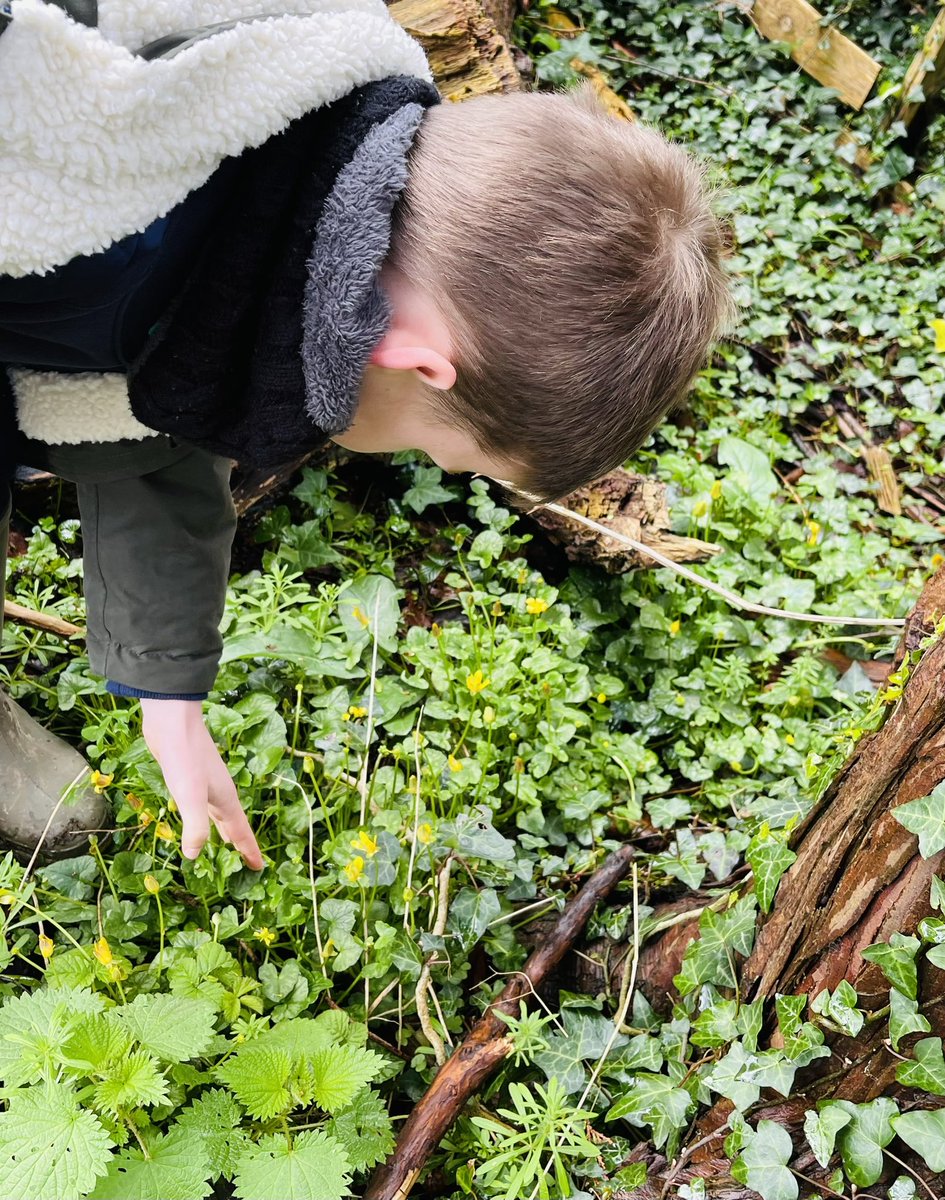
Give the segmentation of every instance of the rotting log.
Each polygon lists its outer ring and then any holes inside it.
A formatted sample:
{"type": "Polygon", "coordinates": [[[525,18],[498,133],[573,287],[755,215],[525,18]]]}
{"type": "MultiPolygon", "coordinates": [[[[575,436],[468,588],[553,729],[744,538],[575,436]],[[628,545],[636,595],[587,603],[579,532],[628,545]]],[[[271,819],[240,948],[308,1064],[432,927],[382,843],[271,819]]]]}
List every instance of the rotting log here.
{"type": "Polygon", "coordinates": [[[856,109],[861,107],[869,95],[881,68],[879,63],[833,26],[823,24],[823,15],[805,0],[755,0],[748,13],[758,32],[770,40],[786,42],[790,45],[792,58],[805,71],[823,85],[837,91],[842,101],[856,109]]]}
{"type": "Polygon", "coordinates": [[[477,0],[397,0],[389,6],[391,14],[422,46],[429,60],[436,84],[445,100],[458,101],[477,95],[521,90],[522,82],[508,44],[477,0]]]}
{"type": "MultiPolygon", "coordinates": [[[[698,539],[676,535],[671,532],[665,487],[660,481],[618,469],[592,484],[571,494],[563,501],[564,507],[605,525],[617,532],[652,547],[677,562],[701,562],[719,553],[720,547],[698,539]]],[[[538,508],[530,514],[552,540],[563,544],[567,557],[572,562],[597,566],[610,573],[619,573],[643,567],[653,567],[652,560],[639,553],[544,508],[538,508]]]]}
{"type": "Polygon", "coordinates": [[[921,48],[915,56],[903,79],[898,104],[883,120],[882,127],[887,129],[897,122],[908,127],[916,116],[923,103],[940,91],[945,83],[945,7],[939,11],[925,37],[921,48]]]}
{"type": "MultiPolygon", "coordinates": [[[[878,966],[863,959],[861,950],[896,933],[914,934],[920,920],[931,915],[931,878],[942,873],[945,851],[925,860],[918,854],[916,838],[892,816],[898,806],[929,794],[945,777],[945,640],[944,636],[927,648],[882,727],[862,737],[823,795],[799,825],[791,845],[798,857],[780,882],[771,914],[761,919],[752,952],[739,971],[739,991],[744,1000],[763,999],[766,1003],[766,1032],[776,1038],[772,1009],[776,994],[804,994],[811,998],[846,979],[855,989],[868,1019],[857,1037],[826,1033],[834,1057],[817,1061],[798,1073],[794,1096],[762,1103],[752,1109],[751,1122],[771,1118],[792,1132],[797,1155],[791,1167],[822,1186],[830,1176],[809,1153],[802,1132],[804,1114],[826,1098],[864,1103],[883,1095],[914,1103],[914,1093],[896,1082],[897,1057],[887,1044],[888,1030],[882,1011],[888,1002],[889,985],[878,966]]],[[[721,1099],[696,1121],[674,1165],[644,1142],[635,1149],[633,1160],[647,1163],[648,1185],[632,1193],[635,1200],[656,1200],[671,1182],[675,1187],[698,1177],[706,1180],[712,1200],[747,1200],[756,1194],[732,1180],[722,1146],[732,1103],[721,1099]]],[[[637,984],[653,1003],[667,1009],[686,948],[699,931],[695,913],[643,948],[637,966],[637,984]]],[[[921,645],[945,614],[945,571],[943,567],[926,585],[903,633],[897,660],[921,645]]],[[[939,971],[923,969],[920,961],[918,1000],[932,1030],[902,1038],[901,1051],[920,1036],[945,1037],[945,995],[939,971]]],[[[584,948],[594,956],[610,955],[610,987],[619,988],[627,948],[613,942],[584,948]]],[[[905,1147],[895,1150],[926,1183],[942,1183],[905,1147]]],[[[921,1108],[945,1107],[945,1099],[921,1094],[921,1108]]],[[[681,917],[699,907],[692,896],[678,902],[681,917]]],[[[587,990],[596,992],[603,982],[603,971],[585,982],[587,990]]]]}
{"type": "Polygon", "coordinates": [[[42,631],[67,638],[86,634],[84,629],[55,615],[31,609],[10,600],[4,600],[3,611],[4,618],[42,631]]]}
{"type": "Polygon", "coordinates": [[[362,1200],[405,1200],[419,1177],[428,1158],[473,1094],[509,1054],[512,1048],[507,1026],[499,1014],[518,1016],[523,1002],[533,994],[579,936],[596,906],[628,874],[634,855],[633,847],[626,844],[613,853],[589,879],[574,899],[569,902],[542,944],[531,953],[521,971],[517,972],[440,1070],[403,1125],[393,1154],[374,1173],[362,1200]]]}

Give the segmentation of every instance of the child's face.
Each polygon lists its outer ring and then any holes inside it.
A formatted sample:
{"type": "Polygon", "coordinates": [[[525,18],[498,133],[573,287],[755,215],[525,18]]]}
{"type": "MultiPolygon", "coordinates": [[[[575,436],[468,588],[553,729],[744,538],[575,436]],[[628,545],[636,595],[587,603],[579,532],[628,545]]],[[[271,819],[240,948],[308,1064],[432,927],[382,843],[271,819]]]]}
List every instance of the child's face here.
{"type": "Polygon", "coordinates": [[[455,384],[457,374],[452,364],[453,348],[449,329],[432,300],[397,271],[385,265],[380,278],[393,308],[389,331],[375,349],[363,378],[354,423],[345,431],[331,440],[350,450],[373,453],[412,449],[424,452],[445,471],[483,474],[513,485],[521,466],[485,452],[467,432],[442,418],[431,398],[437,390],[447,390],[455,384]]]}

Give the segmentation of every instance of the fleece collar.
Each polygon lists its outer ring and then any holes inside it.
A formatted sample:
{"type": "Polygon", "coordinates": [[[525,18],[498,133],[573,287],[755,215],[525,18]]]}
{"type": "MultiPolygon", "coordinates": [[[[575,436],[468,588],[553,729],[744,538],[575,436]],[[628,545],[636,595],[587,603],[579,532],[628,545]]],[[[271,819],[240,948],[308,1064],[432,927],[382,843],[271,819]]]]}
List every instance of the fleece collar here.
{"type": "Polygon", "coordinates": [[[62,9],[39,0],[13,0],[13,20],[0,42],[0,273],[17,276],[48,271],[77,255],[97,253],[121,238],[145,228],[206,181],[224,159],[265,143],[305,114],[339,99],[363,84],[393,75],[430,76],[421,48],[391,19],[382,0],[279,0],[284,14],[242,24],[196,43],[167,60],[146,61],[132,51],[166,33],[258,14],[259,0],[100,0],[98,28],[77,25],[62,9]]]}

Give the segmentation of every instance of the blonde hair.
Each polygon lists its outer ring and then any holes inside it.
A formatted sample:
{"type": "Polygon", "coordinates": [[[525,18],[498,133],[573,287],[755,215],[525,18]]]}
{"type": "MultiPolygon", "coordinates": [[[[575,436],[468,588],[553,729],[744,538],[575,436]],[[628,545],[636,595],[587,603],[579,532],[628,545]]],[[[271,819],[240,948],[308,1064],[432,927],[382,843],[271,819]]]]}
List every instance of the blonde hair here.
{"type": "Polygon", "coordinates": [[[392,264],[433,298],[451,329],[457,352],[456,387],[432,396],[442,415],[472,434],[482,449],[522,463],[522,488],[539,498],[557,498],[616,467],[638,448],[665,413],[682,399],[732,307],[722,264],[724,235],[713,211],[701,166],[654,129],[618,120],[604,110],[591,88],[572,93],[532,93],[482,97],[429,110],[412,151],[409,182],[395,215],[392,264]]]}

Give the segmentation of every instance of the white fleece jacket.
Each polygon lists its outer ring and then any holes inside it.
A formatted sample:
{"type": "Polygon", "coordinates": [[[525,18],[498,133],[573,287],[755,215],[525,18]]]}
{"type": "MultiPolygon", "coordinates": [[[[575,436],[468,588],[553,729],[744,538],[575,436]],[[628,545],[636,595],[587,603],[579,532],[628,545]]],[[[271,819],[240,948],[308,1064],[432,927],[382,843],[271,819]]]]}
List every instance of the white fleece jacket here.
{"type": "MultiPolygon", "coordinates": [[[[215,34],[166,59],[144,60],[132,52],[163,35],[266,13],[267,0],[99,0],[99,26],[93,29],[74,23],[63,10],[38,0],[13,0],[13,22],[0,40],[0,272],[13,277],[46,272],[77,256],[99,252],[125,236],[143,230],[207,180],[224,158],[264,142],[304,113],[338,99],[356,87],[397,73],[431,78],[422,50],[391,18],[382,0],[274,0],[279,13],[215,34]]],[[[45,442],[97,441],[150,435],[131,415],[126,391],[111,377],[95,373],[71,374],[11,371],[21,428],[29,436],[45,442]]]]}

